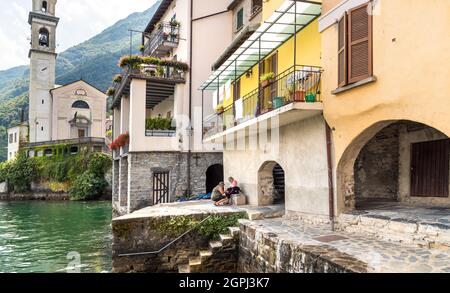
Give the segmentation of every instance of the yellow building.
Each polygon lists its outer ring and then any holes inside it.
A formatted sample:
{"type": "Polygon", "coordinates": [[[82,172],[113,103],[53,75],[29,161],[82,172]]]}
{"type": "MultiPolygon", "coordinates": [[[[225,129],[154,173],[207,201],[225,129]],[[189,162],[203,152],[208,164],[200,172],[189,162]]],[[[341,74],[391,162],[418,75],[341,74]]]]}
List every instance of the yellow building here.
{"type": "Polygon", "coordinates": [[[449,206],[449,159],[450,149],[448,137],[450,133],[448,92],[449,38],[450,23],[446,14],[450,8],[450,3],[439,1],[430,5],[425,1],[414,1],[414,8],[405,13],[403,9],[409,1],[328,0],[322,2],[270,0],[263,3],[261,22],[258,28],[239,43],[230,45],[214,65],[214,72],[201,88],[205,101],[203,106],[216,108],[216,114],[204,118],[203,126],[204,140],[224,145],[225,175],[237,178],[251,205],[269,205],[284,197],[286,214],[323,216],[324,221],[358,209],[367,209],[372,203],[395,205],[401,203],[441,206],[449,206]],[[428,19],[432,24],[425,26],[417,19],[428,19]]]}
{"type": "MultiPolygon", "coordinates": [[[[234,44],[230,45],[223,54],[222,63],[215,63],[215,71],[201,87],[206,104],[215,108],[217,113],[204,118],[204,140],[224,145],[224,167],[225,177],[232,176],[238,180],[249,204],[263,206],[281,203],[285,203],[286,213],[293,214],[312,214],[321,215],[327,218],[329,214],[328,204],[330,191],[327,150],[327,128],[323,115],[323,106],[321,94],[321,38],[318,27],[318,19],[321,13],[321,3],[308,1],[262,1],[262,20],[258,28],[238,45],[234,44]]],[[[239,17],[239,12],[235,12],[235,18],[239,17]]]]}
{"type": "Polygon", "coordinates": [[[322,37],[322,65],[324,70],[322,88],[325,117],[333,131],[334,157],[336,176],[336,204],[338,213],[367,208],[368,203],[402,203],[440,206],[449,204],[449,167],[450,101],[448,97],[450,86],[448,81],[450,60],[450,22],[448,16],[450,1],[397,0],[393,1],[329,1],[324,2],[324,10],[318,24],[322,37]]]}

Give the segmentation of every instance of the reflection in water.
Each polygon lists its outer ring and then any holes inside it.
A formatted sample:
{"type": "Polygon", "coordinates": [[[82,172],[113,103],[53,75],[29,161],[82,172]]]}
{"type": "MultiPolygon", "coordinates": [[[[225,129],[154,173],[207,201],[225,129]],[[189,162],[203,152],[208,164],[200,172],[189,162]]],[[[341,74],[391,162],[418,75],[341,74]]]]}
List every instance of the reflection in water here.
{"type": "Polygon", "coordinates": [[[108,272],[111,268],[111,247],[112,237],[110,224],[111,220],[111,203],[105,202],[0,202],[0,272],[66,272],[68,268],[70,271],[93,272],[108,272]]]}

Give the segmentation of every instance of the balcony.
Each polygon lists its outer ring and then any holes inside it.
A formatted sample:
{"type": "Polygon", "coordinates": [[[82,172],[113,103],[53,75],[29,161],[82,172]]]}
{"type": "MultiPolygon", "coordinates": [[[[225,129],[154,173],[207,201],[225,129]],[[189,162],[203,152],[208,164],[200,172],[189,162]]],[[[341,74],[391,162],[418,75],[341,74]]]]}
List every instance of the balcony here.
{"type": "Polygon", "coordinates": [[[206,118],[203,123],[203,134],[205,140],[210,140],[222,136],[263,120],[271,118],[278,115],[280,119],[280,126],[299,120],[304,119],[322,111],[323,107],[321,101],[320,93],[321,85],[321,68],[312,66],[302,66],[298,65],[292,67],[278,75],[270,81],[237,100],[231,105],[224,108],[223,112],[212,115],[206,118]],[[299,111],[301,114],[297,115],[299,111]]]}
{"type": "Polygon", "coordinates": [[[173,95],[175,90],[175,85],[181,83],[185,83],[185,76],[184,71],[168,66],[164,67],[153,65],[143,65],[139,68],[129,68],[122,73],[121,82],[117,83],[114,88],[113,108],[118,106],[123,95],[128,95],[130,91],[130,83],[133,78],[147,80],[147,107],[152,107],[158,104],[169,96],[173,95]]]}
{"type": "Polygon", "coordinates": [[[161,23],[157,24],[154,31],[146,37],[147,41],[144,46],[144,55],[157,57],[159,58],[167,56],[169,52],[178,46],[179,42],[179,23],[175,22],[161,23]]]}

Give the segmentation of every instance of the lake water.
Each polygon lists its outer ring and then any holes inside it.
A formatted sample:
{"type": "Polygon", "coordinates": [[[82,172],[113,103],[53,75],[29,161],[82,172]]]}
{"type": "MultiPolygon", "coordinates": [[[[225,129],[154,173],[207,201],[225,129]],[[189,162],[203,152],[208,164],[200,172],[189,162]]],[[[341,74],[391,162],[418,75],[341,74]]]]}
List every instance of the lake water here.
{"type": "Polygon", "coordinates": [[[29,201],[27,202],[0,202],[0,272],[109,272],[111,268],[111,246],[112,240],[111,225],[111,202],[43,202],[29,201]]]}

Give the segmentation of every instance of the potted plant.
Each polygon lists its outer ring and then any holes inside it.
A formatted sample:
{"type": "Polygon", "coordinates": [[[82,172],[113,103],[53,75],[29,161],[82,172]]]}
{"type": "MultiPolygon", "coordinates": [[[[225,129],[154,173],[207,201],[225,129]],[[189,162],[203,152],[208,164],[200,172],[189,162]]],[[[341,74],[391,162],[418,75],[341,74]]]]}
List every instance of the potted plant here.
{"type": "Polygon", "coordinates": [[[264,74],[260,77],[261,82],[261,86],[264,88],[268,86],[273,78],[275,77],[275,74],[273,72],[269,72],[264,74]]]}
{"type": "Polygon", "coordinates": [[[262,109],[261,110],[260,114],[264,114],[269,112],[273,110],[273,103],[272,101],[268,101],[267,104],[267,106],[262,109]]]}
{"type": "Polygon", "coordinates": [[[179,27],[180,26],[180,22],[176,21],[178,20],[172,19],[170,23],[171,26],[174,27],[179,27]]]}
{"type": "Polygon", "coordinates": [[[169,33],[169,37],[171,38],[168,38],[172,41],[176,41],[177,37],[178,39],[178,34],[174,32],[170,32],[172,33],[169,33]]]}
{"type": "Polygon", "coordinates": [[[107,89],[106,95],[111,96],[115,95],[115,88],[110,87],[109,89],[108,87],[108,91],[107,89]]]}
{"type": "Polygon", "coordinates": [[[273,105],[274,109],[276,109],[281,108],[284,104],[284,97],[280,96],[276,97],[274,97],[273,100],[273,105]]]}
{"type": "Polygon", "coordinates": [[[219,104],[215,109],[216,113],[218,114],[222,114],[224,112],[224,108],[223,104],[219,104]]]}
{"type": "Polygon", "coordinates": [[[293,88],[294,89],[294,93],[292,99],[295,102],[305,102],[306,91],[304,89],[303,82],[300,80],[299,79],[295,85],[295,90],[293,84],[292,87],[291,92],[293,88]]]}

